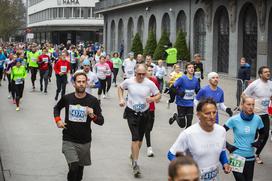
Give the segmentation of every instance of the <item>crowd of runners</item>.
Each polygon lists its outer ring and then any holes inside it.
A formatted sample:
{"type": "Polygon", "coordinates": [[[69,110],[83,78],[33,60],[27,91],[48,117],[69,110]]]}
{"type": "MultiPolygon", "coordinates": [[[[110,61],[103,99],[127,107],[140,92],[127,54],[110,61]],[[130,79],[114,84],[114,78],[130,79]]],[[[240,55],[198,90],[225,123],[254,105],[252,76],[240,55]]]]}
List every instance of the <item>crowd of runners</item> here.
{"type": "MultiPolygon", "coordinates": [[[[218,180],[220,167],[227,174],[232,172],[236,181],[253,181],[254,163],[263,164],[261,153],[269,137],[270,123],[269,116],[272,97],[272,83],[270,79],[270,69],[266,66],[260,67],[258,71],[259,77],[245,88],[239,95],[238,113],[234,115],[230,105],[225,105],[224,101],[225,97],[223,89],[218,86],[220,80],[217,72],[209,72],[207,76],[208,85],[201,85],[201,80],[205,78],[200,54],[195,54],[192,62],[187,62],[182,73],[180,64],[173,64],[172,71],[168,73],[163,60],[158,60],[156,65],[153,61],[151,55],[144,56],[140,54],[136,55],[130,51],[127,56],[119,52],[107,54],[102,46],[95,47],[90,44],[64,45],[25,43],[4,43],[0,48],[0,87],[4,80],[8,85],[9,98],[16,106],[16,111],[20,111],[20,101],[23,95],[26,79],[30,76],[32,91],[39,91],[47,95],[48,91],[48,84],[56,84],[56,91],[53,99],[57,101],[54,110],[54,116],[57,127],[63,129],[63,142],[62,149],[69,167],[67,181],[78,181],[82,180],[84,166],[91,164],[90,152],[91,138],[91,122],[100,125],[104,125],[104,118],[102,114],[103,100],[112,97],[118,97],[120,107],[124,107],[123,119],[127,119],[128,127],[131,133],[131,148],[129,156],[134,177],[140,177],[141,173],[139,159],[142,142],[145,136],[147,147],[147,156],[152,158],[155,154],[151,145],[151,133],[155,119],[155,105],[159,104],[162,95],[169,97],[168,107],[175,102],[177,110],[169,120],[169,125],[177,124],[182,130],[180,134],[167,153],[167,157],[171,162],[169,166],[169,180],[175,181],[186,180],[218,180]],[[225,122],[220,121],[218,110],[223,110],[229,115],[229,119],[225,122]],[[230,144],[227,140],[226,135],[229,130],[233,131],[234,139],[230,144]],[[72,93],[66,94],[66,86],[70,83],[76,90],[72,93]],[[118,89],[114,94],[109,94],[112,84],[118,89]],[[60,116],[63,107],[66,111],[64,122],[60,116]],[[194,114],[196,119],[193,124],[194,114]]],[[[241,62],[245,63],[244,57],[241,62]]]]}

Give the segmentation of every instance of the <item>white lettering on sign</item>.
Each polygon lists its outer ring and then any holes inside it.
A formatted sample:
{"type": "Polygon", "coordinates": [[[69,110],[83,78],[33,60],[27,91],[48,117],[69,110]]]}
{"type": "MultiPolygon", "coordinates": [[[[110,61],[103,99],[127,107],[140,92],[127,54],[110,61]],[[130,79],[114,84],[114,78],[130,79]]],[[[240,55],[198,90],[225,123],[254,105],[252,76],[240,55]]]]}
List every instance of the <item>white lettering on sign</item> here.
{"type": "Polygon", "coordinates": [[[63,0],[63,4],[67,4],[65,5],[69,4],[67,5],[75,4],[79,4],[79,0],[63,0]]]}

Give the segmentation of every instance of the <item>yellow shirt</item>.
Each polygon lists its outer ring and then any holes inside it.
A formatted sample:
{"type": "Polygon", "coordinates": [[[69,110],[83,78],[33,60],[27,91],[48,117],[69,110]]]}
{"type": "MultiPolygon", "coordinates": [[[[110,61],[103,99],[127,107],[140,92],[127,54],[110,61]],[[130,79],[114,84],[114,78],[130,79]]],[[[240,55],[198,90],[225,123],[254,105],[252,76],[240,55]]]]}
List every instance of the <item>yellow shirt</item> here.
{"type": "Polygon", "coordinates": [[[183,75],[183,73],[182,72],[176,73],[175,71],[170,74],[169,87],[171,87],[177,79],[183,75]]]}

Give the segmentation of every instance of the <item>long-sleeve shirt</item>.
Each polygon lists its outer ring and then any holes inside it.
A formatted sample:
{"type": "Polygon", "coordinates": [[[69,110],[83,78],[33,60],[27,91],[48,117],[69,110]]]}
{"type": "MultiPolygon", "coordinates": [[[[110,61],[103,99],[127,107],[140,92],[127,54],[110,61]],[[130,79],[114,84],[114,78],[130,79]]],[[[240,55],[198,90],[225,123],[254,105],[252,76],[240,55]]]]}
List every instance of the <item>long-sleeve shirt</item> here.
{"type": "Polygon", "coordinates": [[[27,72],[25,66],[20,65],[22,66],[19,67],[15,66],[12,67],[11,72],[11,79],[15,81],[18,79],[25,79],[27,75],[27,72]]]}
{"type": "Polygon", "coordinates": [[[54,110],[54,114],[55,120],[60,118],[61,111],[64,107],[65,109],[65,119],[66,127],[63,131],[63,140],[82,144],[90,142],[92,140],[91,133],[92,133],[91,126],[91,122],[93,121],[95,124],[102,125],[104,124],[104,119],[101,113],[101,109],[98,100],[93,96],[87,93],[85,97],[80,99],[75,96],[75,93],[71,93],[62,97],[59,102],[55,105],[54,110]],[[86,107],[92,108],[94,112],[94,114],[96,118],[92,120],[89,115],[87,115],[87,112],[86,107]]]}
{"type": "Polygon", "coordinates": [[[66,60],[60,60],[62,59],[59,60],[55,63],[54,70],[57,75],[61,74],[59,73],[67,74],[70,70],[70,62],[69,62],[66,60]]]}
{"type": "Polygon", "coordinates": [[[38,58],[39,69],[42,70],[48,70],[49,69],[50,57],[47,55],[40,55],[38,58]]]}

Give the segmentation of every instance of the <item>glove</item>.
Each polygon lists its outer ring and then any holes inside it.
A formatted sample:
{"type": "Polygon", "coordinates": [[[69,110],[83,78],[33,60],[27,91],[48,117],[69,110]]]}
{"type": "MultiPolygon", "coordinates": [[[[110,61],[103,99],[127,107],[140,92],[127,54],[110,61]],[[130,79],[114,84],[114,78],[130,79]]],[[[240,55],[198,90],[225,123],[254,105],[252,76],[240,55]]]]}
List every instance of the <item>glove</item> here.
{"type": "Polygon", "coordinates": [[[226,111],[229,115],[231,117],[233,114],[232,110],[230,109],[232,108],[227,108],[226,111]]]}
{"type": "Polygon", "coordinates": [[[230,144],[226,144],[226,146],[227,150],[231,153],[235,151],[237,148],[238,150],[238,148],[230,144]]]}

